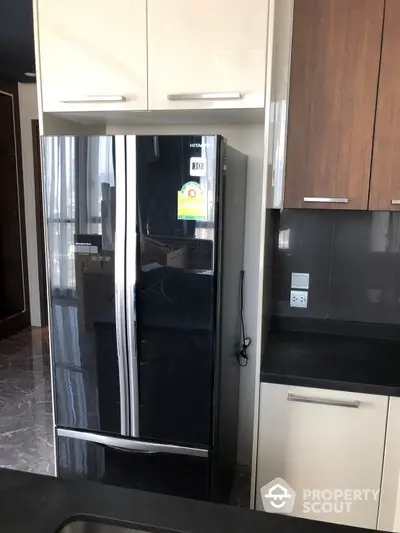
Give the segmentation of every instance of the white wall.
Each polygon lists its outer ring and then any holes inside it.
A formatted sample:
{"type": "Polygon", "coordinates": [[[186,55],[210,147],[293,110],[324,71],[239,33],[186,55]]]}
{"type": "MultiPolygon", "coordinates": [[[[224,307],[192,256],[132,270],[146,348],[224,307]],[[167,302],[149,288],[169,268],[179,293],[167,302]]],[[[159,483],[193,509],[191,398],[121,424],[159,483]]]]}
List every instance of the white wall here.
{"type": "Polygon", "coordinates": [[[38,119],[38,108],[37,101],[36,84],[23,84],[19,83],[19,100],[20,112],[23,174],[25,213],[26,235],[30,305],[31,325],[36,326],[41,326],[38,266],[35,199],[33,158],[32,131],[31,119],[38,119]]]}
{"type": "Polygon", "coordinates": [[[244,259],[245,279],[245,313],[246,333],[253,340],[248,352],[250,357],[247,366],[241,369],[239,411],[238,464],[251,466],[255,399],[256,382],[259,378],[259,367],[261,344],[261,321],[258,316],[261,308],[263,261],[264,247],[263,243],[265,218],[262,213],[263,207],[263,193],[264,123],[248,125],[191,125],[133,126],[109,125],[106,130],[106,134],[127,134],[131,133],[142,134],[221,134],[227,139],[229,144],[248,156],[245,241],[245,255],[244,259]]]}

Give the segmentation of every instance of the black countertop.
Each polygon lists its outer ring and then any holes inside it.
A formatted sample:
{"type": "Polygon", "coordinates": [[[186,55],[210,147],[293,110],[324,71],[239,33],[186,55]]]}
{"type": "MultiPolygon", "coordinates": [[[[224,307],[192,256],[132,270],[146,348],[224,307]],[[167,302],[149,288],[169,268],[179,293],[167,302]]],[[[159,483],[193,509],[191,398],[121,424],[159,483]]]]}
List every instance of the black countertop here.
{"type": "Polygon", "coordinates": [[[400,397],[400,329],[396,327],[344,323],[312,322],[289,320],[280,322],[279,326],[269,332],[261,366],[261,381],[301,386],[333,389],[400,397]]]}
{"type": "Polygon", "coordinates": [[[107,486],[86,482],[76,482],[35,474],[0,469],[0,533],[55,533],[61,525],[73,517],[80,518],[88,516],[123,524],[135,526],[142,525],[189,533],[262,533],[271,532],[294,533],[339,533],[345,529],[350,533],[365,530],[321,522],[255,511],[191,500],[107,486]]]}

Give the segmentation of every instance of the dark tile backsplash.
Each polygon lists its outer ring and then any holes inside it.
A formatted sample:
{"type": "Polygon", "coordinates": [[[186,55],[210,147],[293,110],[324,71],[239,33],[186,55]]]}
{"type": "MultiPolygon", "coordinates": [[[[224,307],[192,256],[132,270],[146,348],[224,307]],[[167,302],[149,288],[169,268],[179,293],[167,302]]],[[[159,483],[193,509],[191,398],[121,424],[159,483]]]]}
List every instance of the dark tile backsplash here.
{"type": "Polygon", "coordinates": [[[285,210],[275,213],[275,237],[273,268],[273,313],[282,316],[303,317],[394,324],[400,324],[400,213],[347,211],[299,210],[285,210]],[[291,308],[289,304],[291,285],[291,276],[293,272],[310,273],[310,283],[307,309],[291,308]]]}

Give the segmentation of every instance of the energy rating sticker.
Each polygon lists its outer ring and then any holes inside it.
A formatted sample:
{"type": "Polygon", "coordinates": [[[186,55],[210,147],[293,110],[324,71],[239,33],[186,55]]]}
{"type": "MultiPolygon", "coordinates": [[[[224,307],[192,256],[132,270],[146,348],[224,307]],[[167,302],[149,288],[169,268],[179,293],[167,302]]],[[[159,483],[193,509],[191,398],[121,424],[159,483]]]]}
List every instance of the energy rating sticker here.
{"type": "Polygon", "coordinates": [[[207,217],[207,203],[206,198],[200,186],[197,182],[191,181],[184,184],[178,194],[177,218],[181,220],[187,220],[206,221],[207,217]]]}

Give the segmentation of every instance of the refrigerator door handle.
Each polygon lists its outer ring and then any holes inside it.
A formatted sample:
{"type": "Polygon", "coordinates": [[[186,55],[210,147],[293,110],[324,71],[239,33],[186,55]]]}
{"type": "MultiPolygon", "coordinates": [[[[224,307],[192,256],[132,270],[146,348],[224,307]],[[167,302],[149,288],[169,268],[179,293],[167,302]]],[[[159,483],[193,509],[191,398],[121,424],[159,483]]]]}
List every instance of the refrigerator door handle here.
{"type": "Polygon", "coordinates": [[[136,153],[136,136],[131,135],[126,137],[126,148],[127,152],[126,173],[127,180],[126,196],[127,200],[126,219],[126,252],[125,256],[126,262],[126,322],[129,377],[130,411],[130,435],[134,437],[139,437],[139,392],[138,369],[138,348],[136,330],[136,301],[137,263],[137,176],[136,153]]]}
{"type": "Polygon", "coordinates": [[[115,309],[116,331],[117,350],[119,375],[120,399],[121,435],[129,436],[129,391],[128,368],[128,356],[126,334],[125,297],[125,248],[126,226],[126,160],[125,137],[120,135],[115,137],[115,141],[116,206],[115,239],[115,309]]]}
{"type": "Polygon", "coordinates": [[[203,457],[208,457],[209,453],[208,449],[157,443],[153,442],[140,441],[109,436],[103,434],[83,432],[83,431],[58,428],[56,433],[60,437],[64,437],[71,438],[102,445],[123,451],[143,453],[181,455],[203,457]]]}

